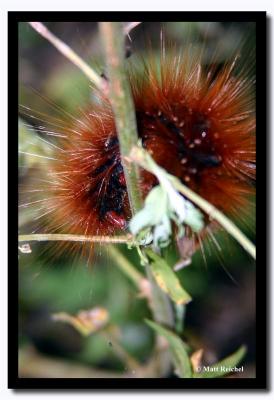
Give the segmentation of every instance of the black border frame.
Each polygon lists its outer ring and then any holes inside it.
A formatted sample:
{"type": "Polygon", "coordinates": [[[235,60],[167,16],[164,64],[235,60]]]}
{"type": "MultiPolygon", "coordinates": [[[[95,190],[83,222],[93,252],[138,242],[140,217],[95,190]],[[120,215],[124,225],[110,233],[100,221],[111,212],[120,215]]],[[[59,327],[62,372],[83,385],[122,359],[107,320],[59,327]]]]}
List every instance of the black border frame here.
{"type": "Polygon", "coordinates": [[[181,11],[163,12],[152,11],[145,12],[58,12],[12,11],[8,13],[8,168],[9,172],[8,187],[9,220],[8,233],[9,266],[8,275],[8,300],[9,304],[8,323],[8,388],[19,389],[99,389],[104,390],[123,389],[151,389],[155,390],[202,389],[267,389],[268,379],[267,345],[268,341],[267,328],[267,244],[266,224],[267,200],[266,192],[267,176],[267,124],[266,81],[267,71],[266,54],[267,46],[267,25],[266,12],[206,12],[185,12],[181,11]],[[256,80],[257,100],[256,104],[257,130],[257,156],[258,160],[257,169],[257,211],[259,210],[257,221],[257,229],[260,234],[260,240],[257,244],[258,263],[257,282],[256,315],[256,344],[257,352],[256,359],[257,373],[256,378],[250,378],[228,379],[224,378],[202,379],[163,379],[144,378],[140,379],[80,378],[71,379],[59,378],[18,378],[18,308],[18,274],[14,272],[18,261],[15,246],[18,241],[17,233],[18,225],[17,211],[18,201],[18,162],[15,150],[18,139],[15,134],[18,130],[16,114],[18,107],[18,81],[14,78],[18,76],[18,22],[34,20],[43,21],[101,21],[119,21],[124,20],[161,21],[162,19],[168,21],[256,21],[256,57],[257,63],[256,80]]]}

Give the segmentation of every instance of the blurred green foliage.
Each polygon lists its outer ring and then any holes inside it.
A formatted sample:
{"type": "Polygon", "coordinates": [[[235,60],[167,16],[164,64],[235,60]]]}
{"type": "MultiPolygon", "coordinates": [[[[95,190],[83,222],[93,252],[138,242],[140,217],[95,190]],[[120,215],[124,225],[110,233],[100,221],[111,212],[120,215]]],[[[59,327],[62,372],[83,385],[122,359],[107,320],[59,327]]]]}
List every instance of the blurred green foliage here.
{"type": "MultiPolygon", "coordinates": [[[[146,301],[137,297],[136,289],[117,267],[100,245],[91,266],[87,266],[84,259],[54,255],[54,246],[43,243],[31,243],[32,254],[19,254],[20,278],[19,297],[20,343],[23,347],[30,343],[43,353],[69,360],[76,360],[87,365],[122,371],[126,368],[113,349],[112,344],[98,332],[84,339],[70,327],[52,321],[50,314],[63,311],[73,313],[98,306],[105,307],[110,313],[110,323],[119,328],[119,341],[128,352],[139,361],[146,361],[151,354],[154,342],[153,331],[145,324],[144,318],[152,318],[146,301]],[[64,348],[61,353],[56,350],[58,346],[64,348]]],[[[208,350],[208,361],[215,361],[242,343],[247,343],[249,348],[247,362],[252,366],[255,358],[254,339],[255,310],[249,310],[254,295],[254,262],[225,234],[219,232],[216,236],[221,252],[212,242],[204,243],[206,258],[200,250],[193,257],[192,264],[175,273],[193,300],[186,312],[184,339],[208,350]],[[227,300],[231,301],[231,315],[222,323],[226,334],[221,338],[218,323],[215,330],[209,329],[208,323],[225,313],[227,300]],[[218,317],[211,309],[212,304],[218,305],[218,317]]],[[[44,114],[45,120],[55,112],[47,99],[75,116],[92,97],[93,93],[85,77],[53,49],[25,23],[19,23],[19,57],[20,103],[44,114]],[[31,89],[39,91],[41,97],[31,89]]],[[[235,45],[247,38],[246,50],[254,47],[255,27],[249,24],[195,23],[176,22],[164,24],[166,38],[181,45],[191,40],[199,52],[206,41],[208,50],[204,58],[205,65],[216,49],[216,42],[221,49],[219,63],[225,62],[235,50],[235,45]]],[[[161,26],[155,23],[146,23],[132,32],[133,52],[142,54],[145,49],[145,37],[150,36],[153,49],[159,48],[159,34],[161,26]]],[[[91,61],[99,73],[103,71],[103,65],[97,48],[94,43],[98,42],[98,32],[92,27],[85,26],[81,39],[86,45],[86,60],[91,61]]],[[[29,131],[21,122],[31,124],[28,113],[22,113],[20,125],[20,150],[38,153],[44,151],[42,142],[38,141],[34,131],[29,131]]],[[[34,215],[31,209],[21,209],[20,214],[20,231],[32,232],[34,215]]],[[[24,169],[18,172],[22,184],[29,179],[29,167],[39,161],[19,154],[19,163],[24,169]]],[[[163,251],[169,265],[173,267],[180,257],[174,244],[163,251]]],[[[137,253],[122,246],[118,247],[139,270],[143,272],[137,253]]],[[[239,226],[252,238],[252,229],[246,228],[247,221],[242,221],[239,226]]],[[[60,30],[67,23],[50,23],[51,30],[60,30]]],[[[254,218],[248,224],[254,226],[254,218]]]]}

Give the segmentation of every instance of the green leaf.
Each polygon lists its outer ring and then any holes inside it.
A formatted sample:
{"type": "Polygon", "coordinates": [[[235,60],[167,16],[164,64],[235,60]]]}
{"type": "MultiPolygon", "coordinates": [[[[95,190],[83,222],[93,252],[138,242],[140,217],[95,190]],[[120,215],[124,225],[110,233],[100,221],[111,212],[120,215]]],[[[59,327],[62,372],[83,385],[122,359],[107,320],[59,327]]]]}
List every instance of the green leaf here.
{"type": "Polygon", "coordinates": [[[158,285],[164,292],[168,294],[173,301],[177,304],[188,304],[191,300],[191,296],[185,291],[181,285],[179,280],[176,275],[170,267],[166,262],[166,261],[149,249],[146,249],[145,252],[148,257],[152,260],[151,265],[151,270],[156,281],[158,285]]]}
{"type": "Polygon", "coordinates": [[[175,334],[171,331],[167,329],[156,323],[146,319],[146,322],[155,332],[164,337],[168,341],[173,358],[174,364],[176,369],[176,373],[179,377],[184,378],[192,378],[192,370],[190,361],[186,350],[186,346],[182,340],[175,334]]]}
{"type": "Polygon", "coordinates": [[[246,346],[241,346],[238,350],[231,355],[215,364],[212,365],[208,367],[203,367],[203,372],[197,373],[197,372],[193,374],[194,379],[195,378],[214,378],[226,375],[230,373],[230,372],[234,372],[233,370],[240,362],[244,357],[246,353],[246,346]],[[204,369],[207,368],[207,370],[204,369]]]}
{"type": "Polygon", "coordinates": [[[148,243],[147,237],[153,241],[153,245],[155,249],[165,248],[169,245],[172,233],[172,221],[177,225],[179,237],[183,237],[185,233],[184,225],[189,225],[194,232],[198,232],[204,227],[203,214],[195,206],[179,193],[175,187],[177,180],[175,177],[167,173],[164,169],[157,165],[149,153],[140,147],[136,147],[131,153],[131,158],[156,176],[160,184],[154,187],[149,193],[145,201],[144,208],[137,213],[132,219],[129,224],[129,228],[132,234],[136,236],[139,241],[143,240],[145,233],[147,236],[146,243],[148,243]],[[147,231],[144,233],[144,228],[147,231]]]}
{"type": "Polygon", "coordinates": [[[190,226],[194,232],[199,232],[204,226],[203,216],[200,211],[196,208],[194,206],[191,202],[187,201],[185,202],[186,208],[186,216],[184,222],[186,224],[190,226]]]}
{"type": "Polygon", "coordinates": [[[156,186],[150,191],[145,200],[145,204],[144,208],[135,215],[130,222],[129,226],[132,234],[136,235],[140,231],[146,227],[151,226],[157,225],[162,221],[163,216],[166,212],[167,206],[167,195],[160,186],[156,186]]]}

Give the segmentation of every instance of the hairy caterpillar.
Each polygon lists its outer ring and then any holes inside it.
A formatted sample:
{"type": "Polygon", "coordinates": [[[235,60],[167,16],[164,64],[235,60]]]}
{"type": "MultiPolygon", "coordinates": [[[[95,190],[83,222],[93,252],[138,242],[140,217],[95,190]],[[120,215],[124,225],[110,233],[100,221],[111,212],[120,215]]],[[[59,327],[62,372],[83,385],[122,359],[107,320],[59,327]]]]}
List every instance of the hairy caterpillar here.
{"type": "MultiPolygon", "coordinates": [[[[145,62],[141,76],[132,66],[128,71],[136,112],[138,133],[144,147],[150,152],[157,163],[226,214],[237,218],[245,213],[250,196],[254,190],[252,182],[255,178],[255,135],[254,100],[252,90],[252,81],[243,73],[238,75],[234,75],[234,68],[237,61],[236,57],[219,70],[212,65],[207,69],[202,66],[201,55],[190,55],[190,48],[181,52],[162,48],[160,69],[154,59],[145,62]]],[[[52,146],[52,155],[48,163],[45,182],[39,189],[48,194],[43,200],[39,196],[38,188],[38,198],[24,204],[39,202],[39,218],[44,218],[46,231],[52,233],[64,232],[73,234],[96,235],[110,235],[119,230],[125,230],[130,216],[125,180],[122,168],[113,114],[107,99],[98,93],[99,102],[86,106],[80,117],[68,119],[58,127],[58,139],[52,146]]],[[[150,174],[143,172],[141,190],[144,197],[158,181],[150,174]]]]}

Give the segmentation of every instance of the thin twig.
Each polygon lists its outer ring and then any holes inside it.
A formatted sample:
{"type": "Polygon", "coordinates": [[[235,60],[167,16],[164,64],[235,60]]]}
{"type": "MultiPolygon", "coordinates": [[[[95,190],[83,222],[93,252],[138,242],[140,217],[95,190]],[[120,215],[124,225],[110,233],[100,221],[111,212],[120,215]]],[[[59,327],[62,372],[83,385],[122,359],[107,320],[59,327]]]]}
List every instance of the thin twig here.
{"type": "MultiPolygon", "coordinates": [[[[254,245],[236,225],[227,217],[214,206],[189,188],[176,179],[170,175],[170,179],[175,189],[176,189],[199,207],[205,212],[209,215],[210,219],[215,220],[246,250],[255,260],[256,258],[256,248],[254,245]]],[[[154,173],[149,162],[151,158],[145,149],[136,146],[132,149],[129,160],[130,159],[150,172],[154,173]]],[[[159,166],[156,167],[160,168],[159,166]]]]}
{"type": "Polygon", "coordinates": [[[174,187],[181,193],[194,203],[209,215],[210,219],[215,220],[240,244],[255,260],[256,258],[256,247],[236,225],[227,217],[214,206],[198,195],[186,186],[176,180],[174,183],[174,187]]]}
{"type": "Polygon", "coordinates": [[[129,354],[121,345],[117,337],[117,330],[115,326],[113,326],[105,329],[100,332],[99,333],[100,336],[106,340],[113,351],[113,352],[126,366],[129,370],[134,371],[135,374],[137,372],[136,371],[140,369],[141,371],[141,366],[138,361],[129,354]]]}
{"type": "Polygon", "coordinates": [[[29,346],[25,346],[19,350],[19,359],[18,374],[20,378],[64,378],[68,379],[85,378],[91,379],[92,378],[126,378],[128,377],[135,378],[131,371],[124,373],[120,373],[115,371],[100,369],[96,369],[90,366],[83,366],[80,362],[70,361],[69,362],[59,358],[50,357],[40,353],[35,349],[29,346]]]}
{"type": "Polygon", "coordinates": [[[128,36],[131,31],[132,30],[140,24],[142,23],[140,22],[129,22],[125,24],[123,30],[124,34],[128,36]]]}
{"type": "MultiPolygon", "coordinates": [[[[89,378],[113,378],[117,379],[124,378],[157,378],[157,362],[158,354],[154,354],[150,360],[144,364],[140,365],[138,369],[134,369],[128,368],[121,372],[114,371],[110,370],[96,369],[90,366],[87,367],[79,363],[71,361],[67,362],[58,358],[50,357],[41,354],[35,349],[29,346],[23,346],[19,351],[19,368],[18,373],[21,378],[89,378]]],[[[161,352],[167,350],[163,347],[158,350],[161,352]]]]}
{"type": "Polygon", "coordinates": [[[19,235],[19,242],[42,241],[65,241],[82,242],[105,243],[105,244],[124,243],[133,245],[134,243],[132,235],[110,236],[95,236],[83,235],[61,234],[28,234],[24,235],[19,235]]]}
{"type": "Polygon", "coordinates": [[[90,81],[94,83],[98,89],[104,93],[106,93],[108,85],[106,80],[100,77],[84,60],[80,57],[66,44],[52,33],[48,29],[45,25],[40,22],[29,22],[29,25],[37,32],[51,43],[61,53],[67,58],[75,65],[88,77],[90,81]]]}

